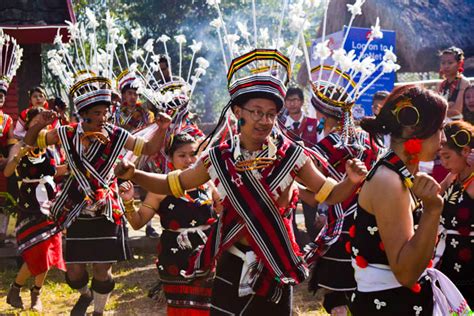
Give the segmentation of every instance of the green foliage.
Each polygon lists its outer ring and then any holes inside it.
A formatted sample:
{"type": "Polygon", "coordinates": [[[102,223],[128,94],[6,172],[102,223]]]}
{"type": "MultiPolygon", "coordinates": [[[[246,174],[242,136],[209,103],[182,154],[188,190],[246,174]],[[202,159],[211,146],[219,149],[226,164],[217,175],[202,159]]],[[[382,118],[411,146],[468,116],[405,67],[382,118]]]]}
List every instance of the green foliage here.
{"type": "MultiPolygon", "coordinates": [[[[160,35],[165,34],[171,37],[182,33],[187,37],[188,45],[192,43],[192,39],[203,42],[203,48],[200,55],[207,59],[211,65],[199,83],[193,96],[194,110],[203,122],[214,122],[223,106],[228,102],[228,96],[226,86],[226,74],[216,30],[208,24],[218,16],[215,9],[208,6],[204,0],[73,0],[74,9],[78,23],[86,20],[85,13],[86,7],[95,12],[102,19],[108,9],[117,20],[117,24],[123,29],[129,29],[139,25],[142,29],[144,34],[141,44],[150,38],[157,39],[160,35]]],[[[248,0],[230,0],[221,2],[221,8],[224,12],[224,19],[231,34],[236,33],[235,22],[242,22],[246,20],[249,31],[253,34],[252,9],[252,2],[248,0]]],[[[268,27],[270,36],[276,37],[277,31],[281,18],[282,0],[258,0],[257,5],[257,28],[268,27]]],[[[177,69],[178,46],[174,41],[170,41],[168,47],[173,63],[173,69],[177,69]]],[[[287,24],[283,24],[282,37],[285,41],[285,48],[294,42],[296,35],[287,30],[287,24]]],[[[308,12],[309,20],[315,25],[321,15],[321,8],[313,12],[308,12]]],[[[53,91],[59,90],[47,70],[45,76],[53,91]]],[[[314,39],[317,28],[313,27],[307,31],[306,40],[314,39]]],[[[183,62],[183,67],[187,70],[191,57],[190,50],[183,62]]],[[[48,60],[43,58],[44,69],[48,60]]],[[[104,33],[102,40],[106,38],[104,33]]],[[[283,53],[287,53],[284,47],[283,53]]],[[[289,0],[290,4],[295,1],[289,0]]]]}

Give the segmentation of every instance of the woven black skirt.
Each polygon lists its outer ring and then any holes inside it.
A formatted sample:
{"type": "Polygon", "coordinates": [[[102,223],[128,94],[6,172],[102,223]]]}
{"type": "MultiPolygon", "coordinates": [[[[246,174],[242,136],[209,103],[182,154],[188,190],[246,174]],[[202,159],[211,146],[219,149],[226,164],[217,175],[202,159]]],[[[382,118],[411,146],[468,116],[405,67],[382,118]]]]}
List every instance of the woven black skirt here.
{"type": "Polygon", "coordinates": [[[411,289],[404,287],[374,292],[360,292],[356,290],[351,297],[350,312],[355,316],[370,316],[374,315],[389,316],[412,315],[421,316],[433,316],[433,294],[430,281],[426,278],[420,282],[421,290],[415,293],[411,289]]]}
{"type": "Polygon", "coordinates": [[[119,261],[128,260],[130,257],[130,250],[125,235],[124,222],[118,225],[109,221],[103,216],[96,217],[84,216],[79,216],[67,230],[66,239],[66,263],[113,263],[119,261]]]}

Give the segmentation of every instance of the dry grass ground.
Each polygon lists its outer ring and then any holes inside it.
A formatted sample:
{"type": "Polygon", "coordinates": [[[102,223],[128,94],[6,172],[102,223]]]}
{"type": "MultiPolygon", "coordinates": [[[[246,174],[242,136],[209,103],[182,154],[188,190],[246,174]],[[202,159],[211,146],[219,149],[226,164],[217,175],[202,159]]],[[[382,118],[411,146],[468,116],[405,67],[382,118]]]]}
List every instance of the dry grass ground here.
{"type": "MultiPolygon", "coordinates": [[[[147,297],[147,291],[155,283],[156,271],[152,254],[143,256],[135,256],[135,259],[117,264],[114,268],[114,273],[117,285],[106,307],[106,315],[166,315],[164,304],[160,303],[147,297]]],[[[44,315],[67,315],[80,294],[71,290],[64,282],[64,274],[60,271],[55,270],[50,272],[43,288],[42,299],[45,309],[44,315]]],[[[315,296],[307,292],[305,283],[295,288],[294,303],[295,315],[326,315],[322,311],[319,303],[315,296]]],[[[9,285],[15,277],[16,270],[11,267],[7,268],[3,267],[0,273],[0,315],[36,315],[32,311],[15,309],[6,304],[6,296],[9,285]]],[[[30,307],[29,291],[26,286],[21,293],[25,307],[30,307]]],[[[92,312],[91,306],[88,311],[92,312]]]]}

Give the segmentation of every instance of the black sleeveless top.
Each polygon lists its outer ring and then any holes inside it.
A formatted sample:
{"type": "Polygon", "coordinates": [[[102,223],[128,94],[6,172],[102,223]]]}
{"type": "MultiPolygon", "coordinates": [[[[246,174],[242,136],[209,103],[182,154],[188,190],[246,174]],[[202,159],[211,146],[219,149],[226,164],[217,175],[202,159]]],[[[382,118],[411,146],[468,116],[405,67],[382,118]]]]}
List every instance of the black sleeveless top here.
{"type": "MultiPolygon", "coordinates": [[[[179,240],[183,230],[211,224],[216,221],[217,216],[213,208],[212,200],[206,190],[202,189],[199,189],[189,192],[187,197],[179,198],[172,196],[166,196],[161,202],[157,211],[163,230],[157,248],[158,259],[157,264],[160,280],[167,284],[180,284],[192,282],[180,275],[180,271],[188,269],[189,258],[196,248],[204,244],[206,239],[199,233],[190,231],[186,236],[192,246],[185,249],[180,246],[179,240]]],[[[209,233],[209,229],[200,230],[207,236],[209,233]]]]}
{"type": "Polygon", "coordinates": [[[474,236],[471,235],[474,230],[474,199],[464,190],[474,179],[474,175],[471,175],[464,184],[457,181],[453,182],[446,190],[444,196],[444,206],[441,218],[441,225],[447,230],[446,239],[446,247],[441,259],[441,263],[439,269],[444,273],[457,285],[469,285],[474,286],[474,236]]]}
{"type": "Polygon", "coordinates": [[[439,92],[444,95],[448,94],[448,102],[455,102],[458,96],[460,89],[461,81],[461,77],[456,77],[451,83],[446,80],[443,81],[440,86],[439,92]]]}
{"type": "MultiPolygon", "coordinates": [[[[379,233],[375,216],[369,213],[358,204],[357,210],[354,216],[355,224],[349,228],[349,234],[351,238],[350,245],[345,247],[352,249],[352,257],[356,260],[356,264],[361,268],[365,268],[369,263],[374,264],[380,264],[389,265],[384,246],[379,233]]],[[[397,173],[404,184],[410,189],[414,179],[413,175],[409,172],[402,160],[392,151],[390,151],[383,157],[382,157],[370,171],[366,179],[370,180],[380,166],[385,166],[397,173]]],[[[416,207],[413,213],[414,219],[414,223],[417,223],[422,212],[422,203],[414,195],[410,190],[410,193],[416,202],[416,207]]]]}
{"type": "Polygon", "coordinates": [[[31,214],[42,215],[39,200],[46,200],[53,201],[56,195],[54,184],[52,186],[50,181],[44,181],[46,176],[50,176],[53,177],[56,173],[56,165],[52,152],[48,149],[44,152],[39,152],[36,148],[33,155],[29,154],[25,155],[20,161],[16,169],[16,171],[18,178],[23,180],[20,186],[18,206],[20,213],[27,214],[31,214]],[[36,153],[39,157],[33,157],[36,153]],[[41,183],[42,187],[38,187],[41,183]]]}
{"type": "Polygon", "coordinates": [[[209,218],[215,218],[215,213],[212,207],[212,201],[206,191],[201,189],[199,189],[188,192],[189,197],[177,198],[171,195],[165,197],[161,202],[157,212],[160,217],[160,221],[163,229],[167,229],[176,230],[182,228],[188,228],[208,224],[209,218]]]}

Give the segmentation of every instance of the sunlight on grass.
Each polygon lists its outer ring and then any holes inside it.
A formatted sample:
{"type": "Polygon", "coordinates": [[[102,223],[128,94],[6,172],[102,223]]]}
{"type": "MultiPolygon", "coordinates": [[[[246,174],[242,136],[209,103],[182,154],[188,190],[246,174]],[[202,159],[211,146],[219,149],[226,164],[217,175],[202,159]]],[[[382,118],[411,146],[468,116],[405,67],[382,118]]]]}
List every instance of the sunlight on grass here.
{"type": "MultiPolygon", "coordinates": [[[[141,255],[130,261],[118,263],[113,269],[116,286],[106,306],[106,315],[166,315],[166,306],[147,297],[148,290],[153,286],[157,279],[157,273],[155,263],[155,257],[151,255],[141,255]]],[[[80,294],[68,287],[64,280],[64,271],[52,270],[49,274],[43,287],[41,296],[44,307],[44,315],[68,315],[80,294]]],[[[294,309],[295,315],[308,316],[315,316],[326,315],[314,296],[306,291],[306,284],[302,284],[294,290],[294,309]]],[[[10,285],[13,281],[17,271],[13,269],[7,269],[0,273],[0,315],[40,315],[29,310],[22,311],[10,307],[6,302],[6,295],[10,285]]],[[[30,308],[30,294],[29,289],[32,285],[30,279],[28,284],[23,287],[21,294],[25,307],[30,308]]],[[[90,306],[87,312],[92,312],[94,307],[90,306]]]]}

